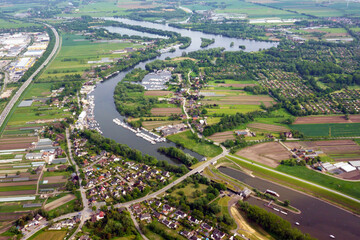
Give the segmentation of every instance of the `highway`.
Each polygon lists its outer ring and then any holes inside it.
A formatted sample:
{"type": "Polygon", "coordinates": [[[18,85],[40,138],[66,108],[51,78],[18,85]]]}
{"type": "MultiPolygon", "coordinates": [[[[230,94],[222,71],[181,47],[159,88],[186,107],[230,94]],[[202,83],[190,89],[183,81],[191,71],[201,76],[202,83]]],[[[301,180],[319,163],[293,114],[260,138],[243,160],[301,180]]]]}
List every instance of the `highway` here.
{"type": "Polygon", "coordinates": [[[34,78],[51,60],[55,55],[60,45],[60,39],[58,33],[55,28],[47,24],[44,24],[52,30],[55,36],[55,43],[54,47],[52,51],[48,57],[40,67],[27,79],[17,91],[15,94],[6,106],[0,116],[0,127],[4,124],[5,120],[20,97],[25,90],[31,83],[34,78]]]}

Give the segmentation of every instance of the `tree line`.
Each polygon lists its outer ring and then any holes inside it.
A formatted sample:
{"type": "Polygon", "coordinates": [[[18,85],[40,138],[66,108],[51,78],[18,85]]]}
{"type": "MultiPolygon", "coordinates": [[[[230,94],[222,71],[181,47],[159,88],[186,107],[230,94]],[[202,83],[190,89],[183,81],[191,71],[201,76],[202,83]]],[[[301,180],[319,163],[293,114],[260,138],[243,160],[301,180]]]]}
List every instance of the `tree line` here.
{"type": "Polygon", "coordinates": [[[182,150],[175,147],[159,147],[157,151],[169,157],[174,158],[180,161],[187,166],[190,166],[198,162],[198,160],[194,157],[187,153],[184,153],[182,150]]]}

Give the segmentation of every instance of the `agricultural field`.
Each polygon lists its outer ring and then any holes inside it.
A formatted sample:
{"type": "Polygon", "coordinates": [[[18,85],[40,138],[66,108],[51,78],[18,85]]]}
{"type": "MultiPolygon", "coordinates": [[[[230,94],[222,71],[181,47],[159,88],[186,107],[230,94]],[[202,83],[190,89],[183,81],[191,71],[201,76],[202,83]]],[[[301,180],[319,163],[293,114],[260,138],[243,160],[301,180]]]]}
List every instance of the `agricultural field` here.
{"type": "MultiPolygon", "coordinates": [[[[19,28],[26,27],[35,26],[38,24],[27,22],[26,23],[18,20],[8,19],[6,19],[0,18],[0,29],[4,29],[19,28]]],[[[1,4],[0,7],[2,10],[1,4]]]]}
{"type": "Polygon", "coordinates": [[[51,92],[51,83],[32,83],[29,87],[25,92],[21,100],[34,100],[31,106],[21,107],[17,106],[13,112],[10,116],[9,119],[0,139],[6,139],[12,144],[14,143],[16,147],[10,148],[8,145],[7,149],[24,148],[29,147],[28,143],[34,142],[28,137],[34,134],[34,127],[39,127],[44,125],[44,123],[62,119],[71,116],[71,114],[65,107],[51,106],[47,104],[43,98],[48,97],[51,92]],[[22,141],[27,138],[30,140],[22,141]],[[19,141],[16,143],[16,137],[19,141]],[[14,141],[9,139],[14,138],[14,141]],[[25,144],[19,144],[23,142],[25,144]]]}
{"type": "Polygon", "coordinates": [[[70,194],[67,195],[62,197],[51,202],[46,204],[44,207],[45,210],[48,211],[52,210],[75,199],[76,197],[74,195],[70,194]]]}
{"type": "Polygon", "coordinates": [[[220,143],[221,143],[227,140],[234,140],[235,138],[235,136],[234,131],[224,131],[226,132],[222,132],[216,133],[214,134],[209,137],[208,138],[215,142],[220,143]]]}
{"type": "Polygon", "coordinates": [[[171,116],[173,114],[181,114],[182,112],[181,108],[152,108],[151,110],[151,114],[154,116],[171,116]]]}
{"type": "Polygon", "coordinates": [[[247,127],[256,129],[265,130],[271,132],[285,132],[289,130],[289,129],[283,126],[269,124],[261,123],[251,123],[247,125],[247,127]]]}
{"type": "Polygon", "coordinates": [[[41,231],[40,234],[36,234],[29,238],[31,240],[41,240],[45,239],[58,240],[63,240],[67,233],[67,231],[61,231],[55,230],[57,231],[41,231]]]}
{"type": "Polygon", "coordinates": [[[261,95],[247,95],[247,93],[241,90],[232,90],[226,89],[224,90],[207,90],[201,91],[201,94],[206,97],[201,101],[205,106],[208,105],[207,110],[209,115],[220,114],[235,114],[238,112],[245,113],[257,110],[260,110],[260,105],[263,104],[266,106],[270,106],[276,101],[269,96],[261,95]]]}
{"type": "MultiPolygon", "coordinates": [[[[24,208],[23,205],[27,203],[33,203],[31,202],[3,202],[5,203],[0,203],[0,213],[7,213],[9,214],[15,212],[19,212],[24,211],[24,212],[36,209],[39,207],[31,208],[24,208]]],[[[0,228],[1,230],[1,226],[0,228]]]]}
{"type": "Polygon", "coordinates": [[[21,137],[3,136],[0,139],[0,150],[17,149],[21,149],[30,147],[32,142],[36,141],[37,139],[37,137],[25,137],[27,136],[21,137]]]}
{"type": "Polygon", "coordinates": [[[61,77],[65,75],[71,75],[78,74],[82,75],[85,70],[90,69],[90,67],[94,65],[98,65],[100,63],[94,64],[88,63],[88,61],[100,61],[107,58],[111,60],[114,58],[118,58],[122,56],[127,53],[119,53],[113,54],[113,51],[122,50],[129,47],[138,48],[143,45],[126,42],[100,42],[87,40],[84,36],[68,33],[62,33],[62,44],[61,49],[57,56],[47,69],[41,76],[39,81],[44,80],[50,77],[53,78],[57,77],[57,78],[61,77]]]}
{"type": "Polygon", "coordinates": [[[246,14],[250,18],[271,18],[275,17],[286,18],[304,18],[299,14],[288,12],[283,10],[273,9],[265,6],[261,6],[250,2],[232,0],[226,1],[218,1],[220,0],[214,1],[207,0],[200,3],[195,2],[191,5],[183,5],[183,6],[193,10],[207,10],[216,9],[215,12],[218,13],[241,14],[246,14]]]}
{"type": "Polygon", "coordinates": [[[360,115],[349,115],[349,119],[348,120],[344,117],[346,116],[342,116],[338,115],[340,116],[315,116],[299,117],[295,120],[293,124],[315,124],[334,123],[360,123],[360,115]]]}
{"type": "Polygon", "coordinates": [[[199,142],[195,139],[190,130],[179,133],[166,137],[171,141],[175,142],[176,144],[180,144],[186,148],[187,148],[204,156],[209,157],[214,157],[218,155],[222,152],[222,149],[218,146],[216,146],[210,143],[203,142],[199,142]]]}
{"type": "Polygon", "coordinates": [[[236,155],[243,157],[271,167],[277,167],[283,159],[284,160],[289,159],[292,157],[289,151],[284,148],[280,143],[276,142],[269,142],[267,143],[263,143],[257,144],[253,146],[247,147],[236,152],[236,155]]]}
{"type": "Polygon", "coordinates": [[[157,91],[153,90],[155,91],[145,91],[145,94],[143,95],[148,96],[166,96],[170,94],[172,94],[172,92],[170,91],[157,91]]]}
{"type": "Polygon", "coordinates": [[[311,0],[307,0],[299,2],[298,1],[286,0],[271,1],[263,0],[250,0],[250,2],[256,2],[264,4],[268,6],[276,7],[281,9],[294,11],[319,17],[335,17],[347,15],[359,16],[360,12],[360,4],[355,2],[350,2],[348,8],[346,1],[342,1],[338,0],[332,1],[331,4],[325,3],[320,5],[318,2],[311,0]]]}
{"type": "Polygon", "coordinates": [[[327,124],[300,124],[290,125],[291,129],[300,131],[301,132],[306,136],[311,137],[345,137],[360,136],[360,123],[351,123],[347,124],[343,123],[331,123],[327,124]]]}

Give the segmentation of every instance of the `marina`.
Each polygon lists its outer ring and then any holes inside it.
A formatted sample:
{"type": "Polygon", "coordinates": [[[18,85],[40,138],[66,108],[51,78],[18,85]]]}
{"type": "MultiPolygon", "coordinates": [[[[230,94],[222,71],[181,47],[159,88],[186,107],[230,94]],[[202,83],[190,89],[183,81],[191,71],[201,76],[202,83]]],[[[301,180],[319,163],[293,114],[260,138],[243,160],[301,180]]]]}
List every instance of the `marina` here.
{"type": "Polygon", "coordinates": [[[157,143],[164,142],[166,142],[166,139],[155,134],[143,128],[139,129],[135,129],[133,128],[129,125],[117,118],[116,118],[112,120],[114,121],[113,122],[118,125],[133,132],[138,137],[140,137],[154,145],[157,143]]]}

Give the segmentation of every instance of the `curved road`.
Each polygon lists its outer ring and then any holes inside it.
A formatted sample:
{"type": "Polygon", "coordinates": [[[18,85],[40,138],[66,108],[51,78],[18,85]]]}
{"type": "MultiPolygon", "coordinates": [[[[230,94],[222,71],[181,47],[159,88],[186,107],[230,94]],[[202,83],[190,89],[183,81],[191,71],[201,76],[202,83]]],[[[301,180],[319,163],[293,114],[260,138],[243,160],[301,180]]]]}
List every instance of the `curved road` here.
{"type": "Polygon", "coordinates": [[[12,98],[4,109],[0,116],[0,127],[3,125],[5,120],[26,88],[29,86],[35,76],[48,64],[55,55],[60,45],[60,39],[58,33],[55,28],[47,24],[44,24],[52,30],[55,36],[55,43],[54,47],[52,51],[48,57],[40,67],[25,81],[12,98]]]}

